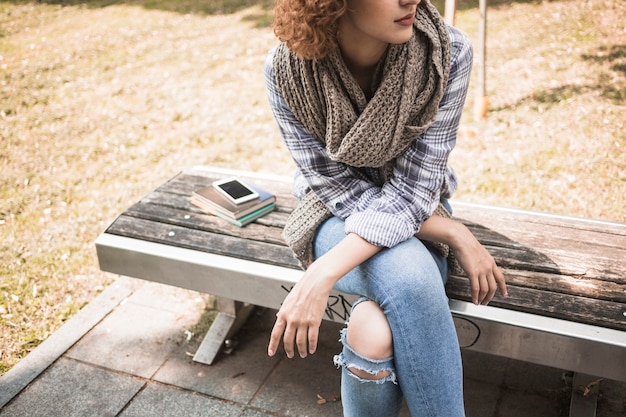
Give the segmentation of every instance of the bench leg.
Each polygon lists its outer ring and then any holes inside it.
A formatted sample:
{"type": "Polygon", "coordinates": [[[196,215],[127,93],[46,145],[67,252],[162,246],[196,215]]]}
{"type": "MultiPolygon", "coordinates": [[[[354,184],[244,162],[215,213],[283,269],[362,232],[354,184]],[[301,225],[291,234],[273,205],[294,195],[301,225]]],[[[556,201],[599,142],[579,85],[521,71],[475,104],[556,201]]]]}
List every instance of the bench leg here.
{"type": "Polygon", "coordinates": [[[253,304],[246,304],[232,300],[223,298],[217,298],[217,306],[218,314],[215,319],[193,357],[193,361],[209,365],[211,365],[222,347],[240,328],[245,322],[254,308],[253,304]]]}
{"type": "Polygon", "coordinates": [[[575,373],[572,388],[572,393],[570,405],[570,417],[595,417],[596,413],[597,401],[599,393],[599,386],[602,379],[597,377],[578,373],[575,373]]]}

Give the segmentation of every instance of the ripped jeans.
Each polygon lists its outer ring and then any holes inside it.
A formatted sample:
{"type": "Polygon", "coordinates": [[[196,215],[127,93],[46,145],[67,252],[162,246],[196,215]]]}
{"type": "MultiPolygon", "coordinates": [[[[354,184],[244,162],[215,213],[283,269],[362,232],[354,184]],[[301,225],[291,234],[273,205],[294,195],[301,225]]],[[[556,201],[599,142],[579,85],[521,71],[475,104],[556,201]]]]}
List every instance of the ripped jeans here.
{"type": "MultiPolygon", "coordinates": [[[[383,360],[373,360],[360,355],[347,344],[345,334],[346,329],[342,329],[343,352],[335,357],[335,363],[342,368],[341,388],[344,417],[391,417],[398,416],[404,398],[413,417],[464,417],[462,368],[460,350],[444,287],[447,276],[447,260],[432,252],[417,238],[412,238],[394,247],[383,250],[341,278],[335,286],[336,291],[361,295],[359,301],[372,300],[381,307],[391,328],[393,341],[393,356],[383,360]],[[391,371],[389,375],[381,379],[367,380],[354,375],[347,367],[351,367],[375,374],[381,371],[391,371]]],[[[345,237],[343,220],[332,216],[322,224],[318,230],[314,242],[314,255],[319,257],[329,250],[345,237]]]]}

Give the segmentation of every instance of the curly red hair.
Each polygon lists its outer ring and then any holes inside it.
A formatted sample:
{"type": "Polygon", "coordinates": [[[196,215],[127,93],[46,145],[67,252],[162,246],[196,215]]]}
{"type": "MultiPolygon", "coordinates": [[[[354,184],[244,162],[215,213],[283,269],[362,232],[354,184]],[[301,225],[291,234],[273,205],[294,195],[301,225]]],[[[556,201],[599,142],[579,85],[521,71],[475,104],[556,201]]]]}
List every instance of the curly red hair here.
{"type": "Polygon", "coordinates": [[[321,59],[338,46],[336,35],[339,18],[347,11],[347,0],[277,0],[274,9],[274,16],[273,29],[278,39],[286,43],[288,48],[301,58],[306,59],[321,59]]]}

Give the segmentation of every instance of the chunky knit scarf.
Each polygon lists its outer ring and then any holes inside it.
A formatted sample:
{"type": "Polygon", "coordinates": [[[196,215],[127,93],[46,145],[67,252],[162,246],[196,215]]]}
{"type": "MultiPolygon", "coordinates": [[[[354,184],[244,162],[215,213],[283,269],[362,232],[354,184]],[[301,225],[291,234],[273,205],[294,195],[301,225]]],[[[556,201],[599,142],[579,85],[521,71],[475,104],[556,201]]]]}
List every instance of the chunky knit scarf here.
{"type": "MultiPolygon", "coordinates": [[[[447,29],[436,8],[428,1],[423,1],[417,9],[412,38],[406,43],[390,46],[378,67],[372,89],[375,93],[369,101],[345,64],[338,49],[321,60],[301,60],[282,43],[274,54],[273,68],[281,93],[296,117],[317,140],[324,144],[331,159],[351,166],[379,168],[384,179],[390,178],[395,159],[408,149],[412,142],[434,122],[448,79],[450,63],[450,41],[447,29]]],[[[316,230],[323,221],[333,214],[313,192],[309,192],[292,212],[284,231],[285,239],[304,268],[308,267],[313,260],[311,244],[316,230]]]]}

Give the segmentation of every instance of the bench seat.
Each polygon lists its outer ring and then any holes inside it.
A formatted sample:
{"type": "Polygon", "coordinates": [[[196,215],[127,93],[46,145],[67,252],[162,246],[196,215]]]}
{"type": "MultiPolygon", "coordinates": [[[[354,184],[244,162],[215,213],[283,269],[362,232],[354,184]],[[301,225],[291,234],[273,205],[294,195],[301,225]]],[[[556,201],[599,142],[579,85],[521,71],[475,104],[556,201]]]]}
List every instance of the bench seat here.
{"type": "MultiPolygon", "coordinates": [[[[573,371],[580,374],[626,382],[626,224],[616,223],[464,203],[452,200],[454,216],[467,225],[496,259],[507,279],[509,296],[506,300],[497,295],[488,307],[471,304],[468,280],[462,276],[451,276],[446,287],[460,342],[464,348],[573,371]]],[[[282,239],[282,229],[296,202],[291,193],[291,181],[282,177],[204,167],[199,167],[181,172],[122,213],[97,239],[96,246],[101,269],[109,272],[164,283],[215,295],[221,299],[221,312],[206,342],[213,346],[202,362],[210,363],[238,318],[239,307],[255,305],[278,309],[286,294],[303,273],[282,239]],[[192,192],[228,175],[239,175],[277,195],[276,210],[242,229],[215,217],[205,214],[189,202],[192,192]]],[[[325,319],[345,322],[355,296],[347,294],[332,293],[325,319]]]]}

